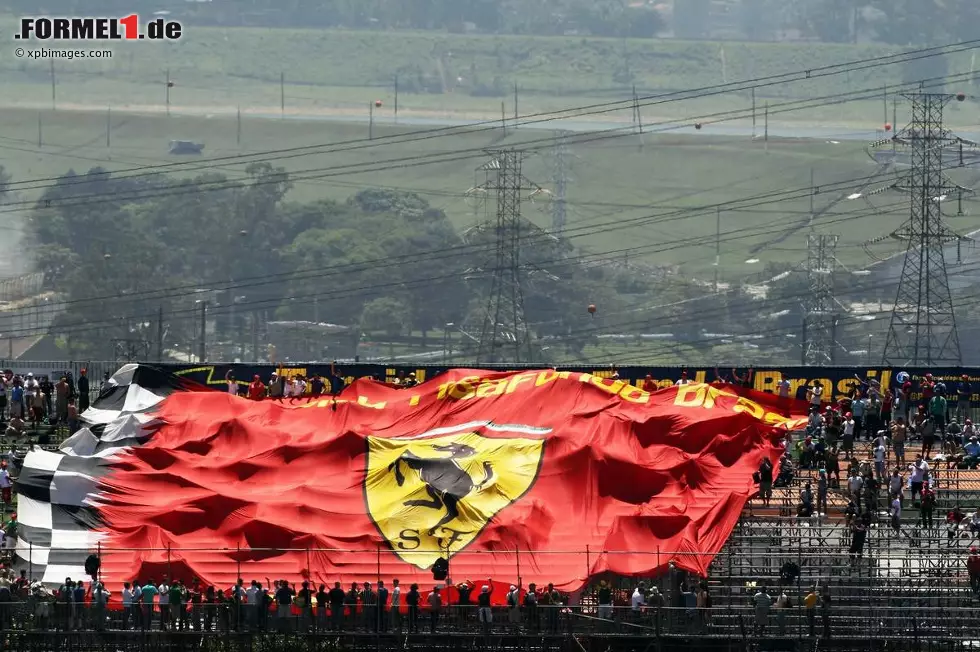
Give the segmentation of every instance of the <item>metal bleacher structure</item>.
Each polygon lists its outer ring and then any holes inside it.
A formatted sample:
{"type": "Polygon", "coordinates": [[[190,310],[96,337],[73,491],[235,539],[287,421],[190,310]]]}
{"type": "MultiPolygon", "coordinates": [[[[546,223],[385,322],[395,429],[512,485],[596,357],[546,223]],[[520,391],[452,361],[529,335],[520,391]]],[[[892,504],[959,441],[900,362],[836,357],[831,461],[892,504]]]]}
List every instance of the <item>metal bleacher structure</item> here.
{"type": "MultiPolygon", "coordinates": [[[[942,642],[980,647],[979,596],[972,592],[966,565],[971,548],[980,544],[966,521],[952,529],[946,523],[946,511],[957,505],[969,514],[980,503],[980,483],[975,472],[941,468],[934,475],[939,487],[932,529],[923,526],[906,488],[901,526],[897,534],[891,526],[886,497],[882,492],[860,557],[849,555],[853,535],[842,514],[847,501],[840,489],[830,488],[828,514],[797,518],[798,495],[808,480],[816,487],[816,472],[801,471],[789,486],[775,490],[769,509],[761,509],[758,499],[749,505],[725,546],[710,567],[709,584],[713,599],[713,627],[734,636],[753,630],[752,598],[762,585],[775,600],[783,591],[790,598],[791,608],[780,614],[774,609],[770,616],[769,633],[802,640],[811,638],[804,599],[815,587],[830,598],[830,607],[826,610],[831,638],[926,643],[939,650],[942,642]]],[[[817,639],[823,631],[823,610],[819,606],[814,614],[817,639]]],[[[914,649],[900,645],[891,649],[914,649]]]]}

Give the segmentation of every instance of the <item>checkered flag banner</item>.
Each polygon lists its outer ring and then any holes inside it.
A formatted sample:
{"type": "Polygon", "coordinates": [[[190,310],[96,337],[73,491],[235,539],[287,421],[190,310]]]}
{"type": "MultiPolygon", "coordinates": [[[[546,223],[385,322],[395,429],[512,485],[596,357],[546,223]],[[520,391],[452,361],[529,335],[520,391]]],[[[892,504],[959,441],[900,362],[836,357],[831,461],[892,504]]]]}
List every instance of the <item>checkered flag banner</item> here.
{"type": "Polygon", "coordinates": [[[117,454],[147,441],[155,433],[154,408],[170,394],[191,387],[181,379],[152,367],[136,364],[122,366],[108,381],[99,397],[80,417],[83,427],[62,443],[57,451],[33,448],[26,456],[15,486],[18,497],[16,551],[16,567],[28,571],[30,577],[49,585],[59,585],[67,578],[85,578],[85,560],[98,551],[103,527],[98,508],[101,503],[100,481],[109,469],[117,454]]]}

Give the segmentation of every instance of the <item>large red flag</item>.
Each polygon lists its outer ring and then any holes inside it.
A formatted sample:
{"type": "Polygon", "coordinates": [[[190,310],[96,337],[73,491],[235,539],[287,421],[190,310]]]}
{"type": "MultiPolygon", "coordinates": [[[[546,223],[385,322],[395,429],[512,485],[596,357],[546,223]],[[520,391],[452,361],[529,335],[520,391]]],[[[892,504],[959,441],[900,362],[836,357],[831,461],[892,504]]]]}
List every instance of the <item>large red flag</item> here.
{"type": "Polygon", "coordinates": [[[550,370],[506,373],[458,369],[413,389],[396,389],[367,380],[357,381],[338,398],[252,401],[215,392],[177,392],[164,399],[155,415],[163,422],[151,440],[122,454],[100,482],[105,537],[101,544],[104,577],[112,581],[169,577],[228,586],[238,577],[298,580],[302,574],[317,582],[390,580],[432,585],[431,567],[441,557],[448,557],[452,579],[496,577],[503,583],[553,583],[562,590],[576,590],[594,574],[650,575],[669,563],[702,575],[725,541],[755,486],[752,476],[765,456],[776,464],[786,426],[798,426],[806,405],[739,388],[693,384],[649,394],[624,382],[583,373],[550,370]]]}

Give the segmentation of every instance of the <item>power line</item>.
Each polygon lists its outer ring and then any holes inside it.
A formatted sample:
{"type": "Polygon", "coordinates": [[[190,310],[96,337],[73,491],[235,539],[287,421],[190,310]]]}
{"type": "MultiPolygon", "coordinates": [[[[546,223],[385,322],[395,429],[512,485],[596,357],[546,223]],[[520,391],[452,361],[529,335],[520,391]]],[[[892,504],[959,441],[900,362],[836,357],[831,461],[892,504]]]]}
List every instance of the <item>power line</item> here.
{"type": "MultiPolygon", "coordinates": [[[[951,52],[974,49],[980,43],[979,39],[961,44],[930,48],[854,62],[860,65],[856,68],[848,68],[848,64],[826,66],[818,70],[783,74],[743,82],[705,87],[661,95],[649,96],[642,106],[649,106],[686,99],[695,99],[745,89],[740,87],[733,90],[732,85],[755,83],[754,88],[784,83],[795,80],[789,78],[811,79],[823,76],[841,74],[857,69],[895,64],[945,54],[938,51],[947,48],[958,47],[951,52]],[[907,54],[920,54],[908,59],[907,54]],[[892,61],[894,57],[904,57],[898,60],[892,61]]],[[[317,145],[271,150],[257,154],[232,155],[210,159],[181,171],[208,170],[216,163],[232,161],[253,163],[275,161],[313,154],[345,152],[375,146],[383,139],[357,139],[339,142],[335,145],[317,145]],[[271,155],[275,156],[245,161],[241,159],[271,155]],[[325,147],[337,147],[331,150],[320,152],[314,150],[325,147]]],[[[622,109],[622,100],[547,113],[533,114],[522,124],[535,124],[551,122],[560,119],[605,113],[622,109]]],[[[389,136],[389,140],[402,139],[394,142],[412,142],[450,135],[460,135],[474,132],[473,127],[447,127],[389,136]]],[[[173,162],[115,171],[116,179],[130,179],[159,174],[160,170],[173,169],[190,164],[186,162],[173,162]],[[137,174],[122,176],[125,172],[137,172],[137,174]]],[[[703,124],[715,123],[747,116],[747,108],[734,111],[720,112],[692,118],[703,124]]],[[[68,180],[56,178],[11,182],[11,190],[32,190],[48,186],[22,186],[21,184],[58,181],[62,185],[90,182],[83,178],[68,180]]],[[[875,88],[836,94],[815,99],[819,100],[851,98],[848,102],[877,96],[879,88],[875,88]]],[[[813,104],[814,98],[798,100],[774,105],[770,113],[779,113],[802,108],[813,108],[821,104],[813,104]]],[[[475,132],[497,129],[497,121],[487,121],[476,125],[491,125],[476,129],[475,132]]],[[[920,80],[902,85],[910,87],[949,77],[920,80]]],[[[650,126],[675,125],[666,130],[679,129],[675,120],[656,123],[650,126]]],[[[632,131],[632,124],[604,131],[609,132],[632,131]]],[[[336,168],[318,168],[304,172],[316,172],[336,168]]],[[[521,144],[526,149],[528,144],[541,143],[537,140],[521,144]]],[[[974,73],[962,73],[972,78],[974,73]]],[[[370,162],[355,165],[374,165],[370,162]]],[[[598,131],[588,133],[604,133],[603,129],[598,131]]]]}

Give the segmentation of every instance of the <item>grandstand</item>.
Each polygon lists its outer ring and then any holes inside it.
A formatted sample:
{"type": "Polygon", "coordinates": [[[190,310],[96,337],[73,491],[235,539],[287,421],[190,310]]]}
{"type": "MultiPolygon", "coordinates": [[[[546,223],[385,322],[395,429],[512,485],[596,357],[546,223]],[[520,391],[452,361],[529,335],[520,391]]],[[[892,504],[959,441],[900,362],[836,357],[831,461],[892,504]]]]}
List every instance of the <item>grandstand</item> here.
{"type": "MultiPolygon", "coordinates": [[[[101,618],[103,632],[75,631],[57,634],[38,628],[31,601],[14,605],[13,631],[5,640],[12,649],[48,650],[66,646],[83,651],[106,648],[152,650],[182,646],[318,648],[330,645],[338,649],[524,649],[536,648],[603,652],[688,649],[692,644],[703,650],[785,649],[790,650],[950,650],[977,645],[976,615],[980,597],[971,587],[966,564],[972,546],[980,545],[967,520],[956,527],[948,526],[943,515],[956,506],[969,513],[980,503],[980,477],[976,471],[948,468],[940,462],[932,472],[938,496],[935,527],[927,530],[918,522],[919,512],[906,503],[898,532],[890,526],[885,496],[878,495],[861,555],[850,555],[852,533],[843,513],[848,501],[840,488],[831,487],[826,514],[797,518],[798,495],[808,481],[816,487],[816,470],[795,469],[791,480],[777,484],[770,507],[750,500],[727,542],[711,564],[705,580],[711,607],[684,607],[681,582],[701,583],[675,569],[661,576],[644,578],[598,578],[555,610],[554,626],[546,608],[538,624],[525,611],[522,624],[513,624],[505,607],[499,610],[492,632],[484,632],[473,612],[453,606],[440,615],[437,633],[425,634],[429,616],[423,612],[422,634],[410,636],[373,632],[359,620],[341,634],[330,634],[316,627],[308,630],[299,611],[275,625],[287,632],[274,639],[220,624],[231,622],[228,603],[208,607],[220,611],[210,635],[204,632],[127,632],[120,612],[101,618]],[[641,580],[658,587],[665,598],[664,607],[651,606],[639,612],[630,608],[630,595],[641,580]],[[596,601],[600,579],[611,581],[618,591],[612,618],[601,617],[596,601]],[[790,606],[777,605],[760,615],[754,599],[763,586],[774,600],[785,592],[790,606]],[[822,600],[808,610],[806,598],[815,587],[822,600]]],[[[67,429],[42,425],[32,434],[43,441],[42,448],[56,449],[68,435],[67,429]]],[[[854,454],[863,462],[871,455],[867,444],[860,444],[854,454]]],[[[592,568],[587,548],[583,553],[582,568],[592,568]]],[[[655,554],[679,559],[683,554],[657,550],[655,554]]],[[[5,626],[4,606],[0,604],[0,629],[5,626]]],[[[519,568],[504,582],[519,581],[519,568]]],[[[34,561],[29,556],[28,573],[34,575],[34,561]]],[[[909,444],[910,458],[914,458],[914,441],[909,444]]],[[[113,553],[99,548],[99,556],[113,553]]]]}

